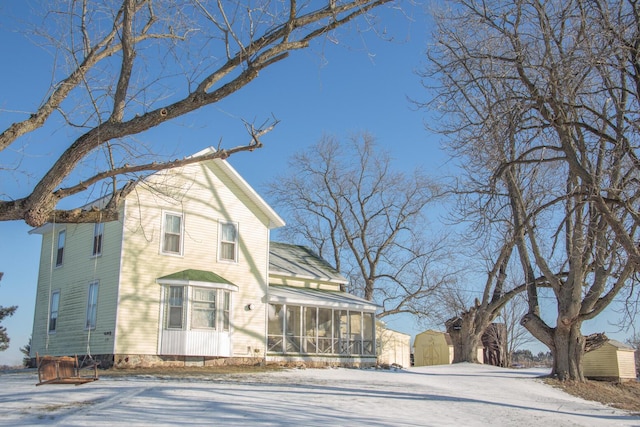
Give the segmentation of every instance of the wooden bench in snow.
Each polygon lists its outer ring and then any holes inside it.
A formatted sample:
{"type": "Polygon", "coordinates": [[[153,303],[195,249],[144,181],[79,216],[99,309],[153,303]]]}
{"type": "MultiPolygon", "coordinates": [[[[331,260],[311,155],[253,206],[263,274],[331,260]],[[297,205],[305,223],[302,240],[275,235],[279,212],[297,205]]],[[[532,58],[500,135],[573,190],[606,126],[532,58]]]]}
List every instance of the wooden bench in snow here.
{"type": "Polygon", "coordinates": [[[45,356],[41,357],[36,353],[36,360],[38,372],[38,378],[39,382],[36,386],[48,384],[70,384],[79,385],[98,380],[98,376],[97,369],[99,362],[81,369],[93,370],[93,376],[81,376],[77,355],[75,357],[65,356],[45,356]]]}

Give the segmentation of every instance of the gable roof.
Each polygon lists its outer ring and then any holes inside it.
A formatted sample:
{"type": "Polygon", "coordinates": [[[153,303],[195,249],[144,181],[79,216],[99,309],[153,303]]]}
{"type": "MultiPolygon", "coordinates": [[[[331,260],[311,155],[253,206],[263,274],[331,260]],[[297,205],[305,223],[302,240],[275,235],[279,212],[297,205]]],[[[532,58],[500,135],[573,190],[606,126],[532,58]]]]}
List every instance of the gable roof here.
{"type": "MultiPolygon", "coordinates": [[[[281,227],[285,225],[284,221],[264,200],[247,182],[225,159],[218,158],[209,161],[214,162],[218,167],[220,171],[224,173],[257,207],[269,220],[268,228],[272,229],[281,227]]],[[[87,210],[94,207],[103,208],[108,202],[110,198],[110,194],[99,198],[79,208],[83,210],[87,210]]],[[[53,226],[50,222],[29,231],[29,234],[44,234],[50,232],[53,226]]],[[[186,158],[202,156],[216,152],[216,148],[209,147],[186,158]]],[[[171,169],[166,169],[158,172],[163,172],[171,169]]]]}
{"type": "MultiPolygon", "coordinates": [[[[236,184],[269,220],[268,228],[272,229],[284,226],[285,222],[264,200],[247,182],[225,159],[218,158],[212,160],[229,179],[236,184]]],[[[188,157],[197,157],[216,152],[215,147],[209,147],[188,157]]]]}
{"type": "Polygon", "coordinates": [[[281,243],[277,242],[270,242],[269,271],[270,274],[332,282],[335,283],[345,284],[349,281],[326,261],[305,246],[281,243]]]}
{"type": "Polygon", "coordinates": [[[609,344],[618,349],[621,350],[635,351],[635,349],[619,341],[613,339],[609,339],[606,344],[609,344]]]}

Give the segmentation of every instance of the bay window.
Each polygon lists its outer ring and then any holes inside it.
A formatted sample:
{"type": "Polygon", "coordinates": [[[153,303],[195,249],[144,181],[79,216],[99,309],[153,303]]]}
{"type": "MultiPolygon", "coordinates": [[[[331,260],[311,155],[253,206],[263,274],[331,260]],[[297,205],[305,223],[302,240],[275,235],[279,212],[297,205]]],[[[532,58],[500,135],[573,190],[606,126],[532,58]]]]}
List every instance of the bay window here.
{"type": "Polygon", "coordinates": [[[186,286],[167,286],[165,325],[165,329],[190,330],[215,330],[228,331],[230,324],[230,309],[231,299],[229,290],[204,287],[186,286]]]}

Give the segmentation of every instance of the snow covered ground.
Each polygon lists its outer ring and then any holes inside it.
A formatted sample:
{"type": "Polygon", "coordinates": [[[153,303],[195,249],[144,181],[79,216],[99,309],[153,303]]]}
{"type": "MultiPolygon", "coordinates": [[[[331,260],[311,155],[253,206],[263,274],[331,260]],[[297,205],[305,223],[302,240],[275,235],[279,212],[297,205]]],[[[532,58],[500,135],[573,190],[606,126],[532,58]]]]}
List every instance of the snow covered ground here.
{"type": "Polygon", "coordinates": [[[107,426],[118,425],[141,426],[187,425],[262,426],[443,426],[640,426],[640,417],[568,395],[543,383],[537,377],[549,371],[539,369],[513,370],[481,365],[459,364],[416,368],[394,371],[342,369],[303,369],[254,374],[237,374],[221,377],[197,377],[176,379],[138,376],[125,378],[103,377],[99,381],[80,386],[66,385],[35,386],[37,378],[35,373],[0,373],[0,425],[23,426],[46,425],[75,426],[107,426]]]}

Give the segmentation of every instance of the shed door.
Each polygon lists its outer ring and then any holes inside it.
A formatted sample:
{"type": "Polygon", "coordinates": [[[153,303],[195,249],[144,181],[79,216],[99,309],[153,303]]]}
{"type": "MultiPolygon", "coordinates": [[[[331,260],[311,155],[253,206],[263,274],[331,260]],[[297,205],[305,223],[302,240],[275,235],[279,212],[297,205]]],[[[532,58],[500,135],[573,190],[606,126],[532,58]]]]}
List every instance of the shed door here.
{"type": "Polygon", "coordinates": [[[433,338],[429,337],[423,348],[423,365],[426,366],[441,364],[441,348],[437,344],[433,338]]]}

